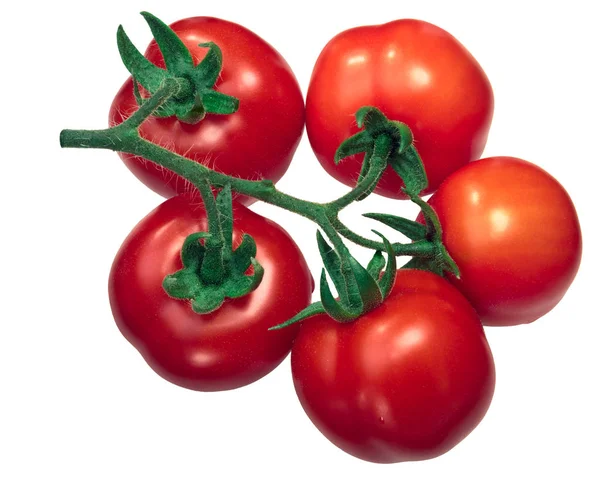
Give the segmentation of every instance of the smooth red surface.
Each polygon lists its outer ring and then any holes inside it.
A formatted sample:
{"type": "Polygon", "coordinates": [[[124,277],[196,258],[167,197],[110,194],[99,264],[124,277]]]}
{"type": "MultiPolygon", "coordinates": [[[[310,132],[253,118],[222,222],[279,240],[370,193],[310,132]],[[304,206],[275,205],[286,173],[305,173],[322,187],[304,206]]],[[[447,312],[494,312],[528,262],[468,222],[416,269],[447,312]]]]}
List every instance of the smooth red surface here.
{"type": "Polygon", "coordinates": [[[494,157],[475,162],[463,168],[448,178],[429,201],[438,215],[443,228],[443,242],[460,269],[462,279],[450,278],[475,307],[483,323],[487,325],[514,325],[532,322],[550,311],[562,298],[572,282],[578,270],[582,252],[582,238],[576,210],[567,192],[551,175],[534,164],[513,157],[494,157]]]}
{"type": "MultiPolygon", "coordinates": [[[[363,154],[347,158],[335,167],[334,153],[342,141],[358,131],[354,115],[361,106],[376,106],[391,119],[405,122],[412,130],[417,148],[423,160],[429,181],[428,193],[434,191],[446,176],[468,162],[479,158],[485,145],[493,114],[493,92],[486,75],[471,54],[449,33],[431,24],[417,20],[399,20],[381,25],[354,28],[340,33],[325,46],[315,65],[307,93],[306,108],[308,137],[315,154],[325,169],[334,177],[350,186],[355,184],[362,162],[363,154]]],[[[403,198],[400,188],[402,184],[398,176],[390,169],[384,175],[375,192],[393,198],[403,198]]]]}
{"type": "Polygon", "coordinates": [[[333,443],[348,453],[368,461],[386,463],[432,458],[449,450],[471,432],[484,416],[493,396],[495,381],[494,363],[482,326],[473,309],[463,296],[448,282],[430,272],[411,270],[399,270],[393,291],[384,304],[354,322],[341,324],[324,315],[307,319],[302,324],[292,350],[291,362],[295,388],[302,406],[316,427],[333,443]]]}
{"type": "MultiPolygon", "coordinates": [[[[304,102],[297,80],[283,57],[269,44],[252,32],[237,24],[212,17],[195,17],[182,20],[170,25],[189,49],[196,64],[204,58],[207,49],[199,47],[200,43],[213,41],[221,48],[223,55],[223,69],[216,85],[217,91],[237,97],[241,101],[238,111],[231,115],[209,115],[196,125],[185,124],[174,118],[150,118],[139,128],[142,137],[214,169],[233,176],[251,179],[267,178],[277,182],[288,168],[302,135],[304,124],[304,102]]],[[[119,153],[126,165],[139,179],[153,190],[166,197],[189,191],[190,185],[180,177],[153,164],[128,154],[119,153]]],[[[110,126],[121,123],[138,109],[133,93],[133,85],[130,77],[116,95],[109,113],[110,126]]],[[[144,55],[155,64],[164,68],[164,60],[156,44],[153,40],[144,55]]],[[[244,197],[246,203],[254,201],[244,197]]]]}
{"type": "Polygon", "coordinates": [[[178,196],[164,202],[139,223],[124,242],[113,263],[109,283],[110,302],[115,320],[122,333],[140,352],[151,367],[164,378],[183,387],[205,391],[226,390],[246,385],[264,376],[276,367],[288,354],[297,331],[295,327],[274,331],[267,329],[290,318],[310,303],[312,288],[312,279],[307,265],[299,249],[289,235],[278,225],[238,204],[234,205],[234,246],[240,243],[242,233],[250,234],[257,243],[257,259],[264,268],[264,277],[257,289],[245,297],[227,300],[216,312],[204,315],[195,314],[188,302],[169,298],[162,288],[163,278],[181,268],[180,249],[186,237],[193,232],[206,231],[207,225],[201,199],[178,196]]]}

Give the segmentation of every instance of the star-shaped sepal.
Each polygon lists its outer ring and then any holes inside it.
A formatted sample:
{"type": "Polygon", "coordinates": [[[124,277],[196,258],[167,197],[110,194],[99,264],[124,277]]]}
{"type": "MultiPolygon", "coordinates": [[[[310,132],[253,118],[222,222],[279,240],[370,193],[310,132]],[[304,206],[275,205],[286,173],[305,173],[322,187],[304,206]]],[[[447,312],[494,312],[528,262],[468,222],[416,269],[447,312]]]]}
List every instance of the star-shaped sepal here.
{"type": "Polygon", "coordinates": [[[217,194],[216,202],[218,209],[219,224],[215,231],[193,233],[186,238],[181,250],[182,269],[166,277],[163,282],[163,288],[168,295],[176,299],[189,300],[195,313],[204,314],[217,310],[227,298],[236,298],[244,296],[255,290],[262,281],[264,270],[256,259],[257,249],[254,239],[248,234],[243,234],[241,243],[233,250],[232,245],[233,223],[231,188],[227,186],[217,194]]]}
{"type": "Polygon", "coordinates": [[[118,26],[117,41],[122,61],[134,79],[134,94],[140,107],[149,98],[141,93],[140,86],[151,96],[164,84],[165,79],[172,78],[176,80],[179,86],[178,92],[163,104],[153,115],[160,117],[176,116],[182,122],[194,124],[200,121],[208,114],[231,114],[236,112],[239,106],[239,100],[232,96],[221,93],[214,88],[222,68],[222,52],[214,42],[202,43],[198,45],[208,49],[207,54],[201,62],[195,67],[190,51],[170,27],[148,12],[141,12],[149,26],[165,61],[166,70],[156,66],[141,54],[129,39],[122,26],[118,26]]]}

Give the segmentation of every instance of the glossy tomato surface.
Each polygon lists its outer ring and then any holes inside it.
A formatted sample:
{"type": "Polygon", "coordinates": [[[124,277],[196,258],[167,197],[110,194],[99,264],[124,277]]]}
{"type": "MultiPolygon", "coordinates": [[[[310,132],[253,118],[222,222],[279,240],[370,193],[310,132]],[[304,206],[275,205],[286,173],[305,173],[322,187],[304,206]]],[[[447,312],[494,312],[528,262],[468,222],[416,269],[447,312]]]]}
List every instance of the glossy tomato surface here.
{"type": "Polygon", "coordinates": [[[302,406],[316,427],[333,443],[348,453],[368,461],[386,463],[433,458],[451,449],[473,430],[486,413],[493,395],[495,383],[494,363],[482,326],[473,309],[463,296],[444,279],[426,271],[399,270],[393,291],[383,305],[351,323],[341,324],[324,315],[307,319],[302,324],[292,350],[291,362],[295,388],[302,406]]]}
{"type": "MultiPolygon", "coordinates": [[[[350,186],[354,185],[360,171],[363,154],[344,159],[338,166],[334,165],[334,153],[342,141],[358,131],[354,115],[361,106],[374,106],[380,109],[391,119],[405,122],[412,130],[417,148],[423,160],[429,181],[426,193],[434,191],[446,176],[468,162],[479,158],[485,146],[493,114],[493,92],[489,81],[481,67],[469,52],[450,34],[434,25],[418,20],[398,20],[386,24],[354,28],[340,33],[327,44],[316,61],[308,89],[306,105],[307,132],[312,147],[321,164],[332,176],[350,186]]],[[[394,198],[402,198],[400,178],[389,168],[375,190],[379,194],[394,198]]]]}
{"type": "Polygon", "coordinates": [[[122,333],[140,352],[151,367],[164,378],[183,387],[205,391],[226,390],[246,385],[264,376],[276,367],[289,353],[297,328],[267,331],[271,327],[290,318],[310,303],[312,288],[312,278],[302,254],[290,236],[278,225],[238,204],[234,205],[234,246],[240,243],[242,233],[250,234],[257,243],[257,259],[264,269],[264,277],[256,290],[243,298],[229,299],[215,312],[203,315],[194,313],[189,302],[170,298],[162,288],[163,278],[181,268],[180,249],[188,234],[207,230],[206,217],[201,201],[195,197],[177,196],[162,203],[137,225],[122,245],[113,263],[109,283],[110,302],[115,320],[122,333]]]}
{"type": "Polygon", "coordinates": [[[514,325],[532,322],[550,311],[563,297],[578,271],[582,253],[582,237],[576,210],[568,194],[556,179],[536,165],[514,157],[494,157],[475,162],[461,169],[447,179],[429,201],[439,218],[443,228],[443,242],[460,269],[461,279],[450,278],[474,306],[485,325],[514,325]]]}
{"type": "MultiPolygon", "coordinates": [[[[288,168],[302,135],[304,124],[304,101],[297,81],[287,62],[273,47],[251,31],[237,24],[212,17],[194,17],[175,22],[171,26],[190,51],[196,65],[205,57],[207,49],[197,45],[211,40],[221,48],[223,55],[223,68],[215,87],[218,91],[238,98],[240,102],[238,111],[230,115],[209,115],[196,125],[183,123],[174,117],[166,118],[150,117],[140,128],[141,136],[150,141],[226,174],[249,179],[267,178],[277,182],[288,168]]],[[[147,186],[166,197],[190,190],[189,184],[180,177],[138,157],[120,152],[121,157],[129,169],[147,186]]],[[[130,77],[117,94],[110,109],[109,122],[111,126],[122,122],[138,109],[133,92],[133,84],[130,77]]],[[[156,65],[164,68],[164,60],[154,39],[144,55],[156,65]]],[[[250,198],[243,198],[247,204],[250,198]]]]}

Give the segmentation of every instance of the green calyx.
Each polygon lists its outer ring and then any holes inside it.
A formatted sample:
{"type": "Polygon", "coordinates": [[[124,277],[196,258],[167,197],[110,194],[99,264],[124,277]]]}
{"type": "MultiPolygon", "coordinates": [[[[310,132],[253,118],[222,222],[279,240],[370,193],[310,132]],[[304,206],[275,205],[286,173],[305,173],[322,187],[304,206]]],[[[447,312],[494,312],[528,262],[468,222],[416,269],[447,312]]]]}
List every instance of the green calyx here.
{"type": "Polygon", "coordinates": [[[460,278],[460,272],[455,262],[449,254],[442,241],[442,228],[436,213],[430,205],[420,198],[418,194],[412,194],[406,189],[402,189],[412,201],[419,206],[425,219],[425,225],[415,221],[389,214],[367,213],[362,216],[373,219],[399,232],[411,240],[413,258],[402,267],[404,268],[421,269],[431,271],[441,276],[448,273],[460,278]]]}
{"type": "MultiPolygon", "coordinates": [[[[366,153],[364,158],[358,182],[365,177],[371,167],[371,160],[376,150],[377,138],[386,137],[391,143],[387,163],[404,181],[405,189],[412,194],[418,194],[427,187],[427,177],[421,159],[413,143],[413,138],[410,128],[404,123],[388,119],[378,108],[367,106],[359,109],[355,115],[358,126],[364,129],[344,141],[337,150],[334,158],[335,164],[339,163],[342,159],[358,153],[366,153]]],[[[365,197],[372,191],[367,191],[359,200],[365,197]]],[[[375,181],[373,188],[377,185],[375,181]]]]}
{"type": "Polygon", "coordinates": [[[270,329],[280,329],[320,313],[325,313],[338,322],[351,322],[370,311],[381,305],[390,293],[394,284],[396,272],[396,260],[393,248],[387,239],[378,232],[372,231],[382,239],[388,257],[387,263],[381,251],[376,251],[366,269],[359,262],[346,251],[340,254],[327,243],[320,232],[316,233],[320,254],[325,267],[322,271],[320,282],[320,291],[321,301],[313,303],[289,320],[270,329]],[[328,272],[339,295],[339,299],[335,299],[327,280],[328,272]]]}
{"type": "MultiPolygon", "coordinates": [[[[231,188],[227,186],[220,191],[216,200],[211,196],[217,211],[216,220],[209,215],[209,232],[200,232],[189,235],[184,242],[181,252],[182,269],[166,277],[163,282],[163,287],[166,293],[173,298],[190,300],[192,308],[196,313],[203,314],[209,313],[219,308],[227,298],[236,298],[241,297],[255,290],[261,282],[264,271],[262,267],[256,260],[256,244],[250,235],[244,234],[240,245],[234,251],[232,245],[233,223],[231,188]],[[252,274],[247,274],[251,266],[252,274]]],[[[205,205],[208,212],[210,206],[205,205]]]]}
{"type": "Polygon", "coordinates": [[[222,69],[222,56],[220,48],[214,43],[210,42],[198,45],[209,49],[205,57],[196,67],[188,49],[171,28],[150,13],[141,12],[151,30],[165,61],[166,69],[160,68],[152,63],[139,52],[126,34],[122,26],[118,27],[117,38],[118,47],[123,62],[134,79],[134,93],[139,106],[143,105],[149,99],[142,96],[138,84],[153,96],[163,85],[166,78],[174,78],[179,86],[178,92],[152,113],[156,117],[166,117],[175,116],[182,122],[194,124],[202,120],[206,114],[231,114],[237,111],[240,102],[237,98],[215,91],[214,86],[222,69]]]}
{"type": "Polygon", "coordinates": [[[411,200],[421,208],[425,221],[425,227],[419,223],[411,222],[422,227],[420,231],[425,233],[425,238],[417,241],[426,241],[431,251],[427,256],[414,256],[403,268],[421,269],[431,271],[441,276],[447,273],[453,274],[456,278],[460,278],[460,271],[457,265],[448,252],[442,240],[442,228],[439,219],[431,206],[417,195],[404,190],[411,200]]]}
{"type": "MultiPolygon", "coordinates": [[[[442,229],[438,217],[429,204],[422,200],[418,194],[427,187],[427,176],[421,159],[413,143],[412,132],[406,124],[388,119],[381,111],[374,107],[367,106],[359,109],[356,113],[357,125],[363,129],[343,142],[336,152],[335,159],[336,164],[344,158],[359,153],[365,153],[358,183],[366,177],[374,166],[372,161],[385,159],[387,165],[391,167],[404,182],[403,192],[416,204],[420,207],[426,220],[426,225],[404,218],[388,214],[368,213],[364,216],[380,222],[403,234],[412,241],[410,253],[413,257],[404,267],[429,270],[443,276],[447,271],[459,278],[460,274],[458,267],[447,251],[442,241],[442,229]],[[384,156],[381,151],[387,152],[384,156]]],[[[363,199],[376,187],[376,181],[356,199],[363,199]]],[[[384,170],[379,170],[379,178],[384,170]]]]}

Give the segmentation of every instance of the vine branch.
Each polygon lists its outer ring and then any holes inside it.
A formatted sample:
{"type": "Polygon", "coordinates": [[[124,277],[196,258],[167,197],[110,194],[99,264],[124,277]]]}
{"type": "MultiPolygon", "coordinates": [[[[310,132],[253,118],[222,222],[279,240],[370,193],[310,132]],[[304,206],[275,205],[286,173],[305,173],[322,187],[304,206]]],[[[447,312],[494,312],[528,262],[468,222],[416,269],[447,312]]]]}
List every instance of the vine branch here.
{"type": "MultiPolygon", "coordinates": [[[[340,235],[359,245],[373,250],[384,251],[386,246],[382,242],[365,238],[347,228],[338,218],[340,211],[374,188],[387,166],[387,158],[390,154],[391,140],[384,135],[379,136],[376,141],[368,172],[350,192],[335,200],[327,203],[318,203],[295,197],[278,190],[270,180],[250,180],[232,177],[210,169],[203,165],[192,161],[178,154],[163,148],[140,137],[138,129],[145,119],[180,90],[181,86],[177,79],[167,78],[155,94],[151,97],[129,118],[119,125],[107,129],[97,130],[63,130],[60,134],[60,145],[65,148],[89,148],[106,149],[128,153],[139,156],[164,167],[187,179],[202,192],[207,182],[222,189],[228,183],[237,193],[263,201],[307,218],[316,223],[328,237],[337,251],[344,252],[346,248],[341,240],[340,235]]],[[[414,255],[418,251],[413,244],[393,243],[392,247],[395,255],[414,255]]],[[[421,256],[428,252],[420,251],[421,256]]]]}

